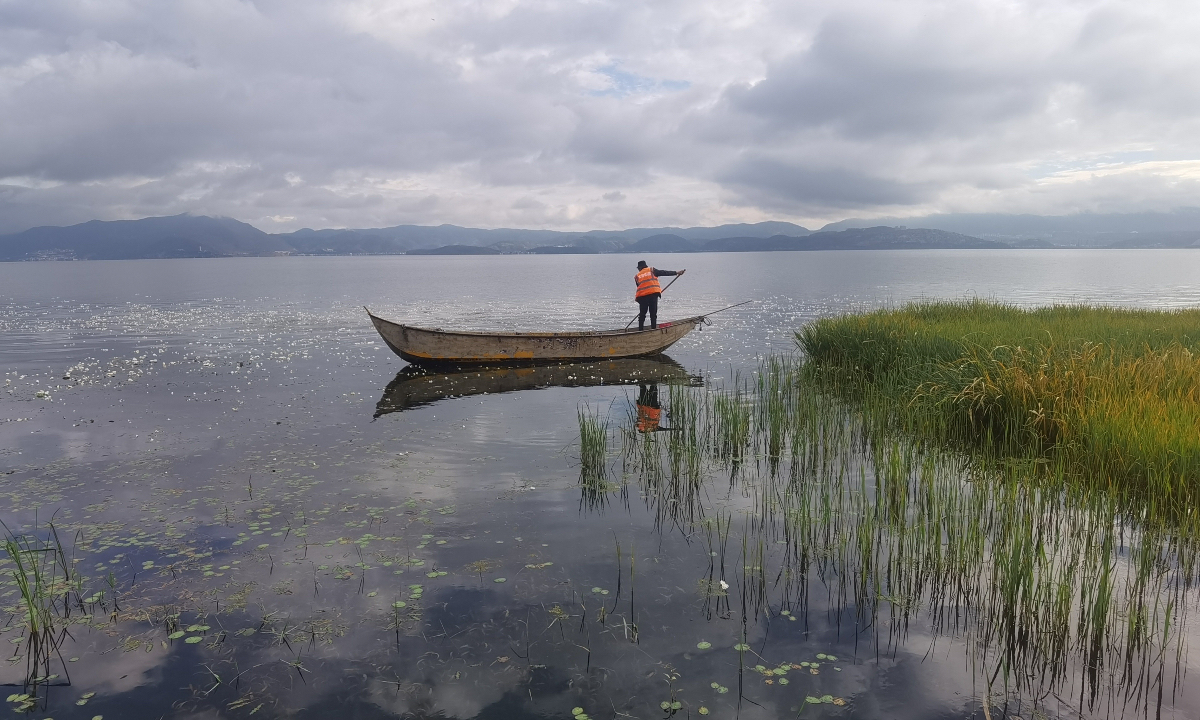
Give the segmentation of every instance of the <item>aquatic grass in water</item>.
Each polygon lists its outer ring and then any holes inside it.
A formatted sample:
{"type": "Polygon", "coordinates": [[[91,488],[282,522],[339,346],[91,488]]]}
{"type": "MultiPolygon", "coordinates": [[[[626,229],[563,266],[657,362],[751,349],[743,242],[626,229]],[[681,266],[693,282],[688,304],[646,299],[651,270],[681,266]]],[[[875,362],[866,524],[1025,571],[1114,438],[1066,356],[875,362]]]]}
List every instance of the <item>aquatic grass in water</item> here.
{"type": "Polygon", "coordinates": [[[21,705],[30,710],[37,705],[39,688],[52,684],[70,684],[67,662],[62,656],[61,647],[70,634],[69,626],[105,604],[105,592],[85,593],[83,579],[68,556],[55,526],[51,522],[46,531],[36,534],[15,534],[5,527],[4,552],[11,564],[8,574],[12,577],[18,592],[19,601],[17,611],[11,619],[20,623],[24,634],[10,661],[20,660],[20,653],[24,652],[25,670],[21,705]]]}
{"type": "Polygon", "coordinates": [[[722,598],[729,525],[709,498],[710,483],[726,479],[747,503],[735,565],[743,628],[788,607],[788,617],[804,621],[813,582],[860,628],[880,626],[901,642],[915,621],[930,632],[963,640],[983,697],[1045,698],[1054,693],[1076,697],[1089,708],[1111,701],[1149,708],[1160,702],[1163,685],[1179,681],[1171,666],[1186,654],[1184,630],[1198,581],[1196,535],[1190,523],[1165,524],[1147,515],[1131,516],[1121,494],[1076,480],[1077,466],[1062,454],[1043,456],[1040,445],[1020,455],[1013,444],[973,443],[967,447],[927,442],[895,421],[895,399],[868,387],[846,403],[820,372],[796,358],[767,358],[753,379],[721,390],[684,388],[672,395],[672,441],[637,434],[631,418],[621,429],[626,472],[637,482],[661,529],[674,525],[687,535],[698,529],[707,536],[711,565],[699,582],[709,618],[728,616],[730,598],[722,598]]]}
{"type": "MultiPolygon", "coordinates": [[[[716,455],[719,459],[727,463],[736,464],[743,460],[750,441],[751,425],[751,405],[741,393],[736,391],[732,393],[719,393],[713,399],[713,418],[712,429],[716,455]]],[[[736,388],[741,384],[736,377],[732,385],[736,388]]]]}
{"type": "Polygon", "coordinates": [[[580,483],[594,501],[601,501],[606,495],[608,474],[607,462],[608,444],[608,422],[606,418],[585,408],[578,409],[579,438],[580,483]]]}

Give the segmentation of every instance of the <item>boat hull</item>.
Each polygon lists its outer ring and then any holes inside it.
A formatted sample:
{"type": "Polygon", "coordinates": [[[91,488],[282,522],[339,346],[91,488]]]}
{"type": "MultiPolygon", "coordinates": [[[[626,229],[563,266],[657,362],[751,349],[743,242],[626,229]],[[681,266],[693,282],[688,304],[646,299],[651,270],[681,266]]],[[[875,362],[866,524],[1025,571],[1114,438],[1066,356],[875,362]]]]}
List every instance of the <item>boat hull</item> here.
{"type": "Polygon", "coordinates": [[[375,316],[367,310],[372,322],[384,341],[397,355],[411,363],[433,365],[527,364],[650,356],[661,353],[705,320],[702,316],[661,324],[654,330],[620,330],[589,332],[536,333],[491,333],[457,332],[415,327],[396,323],[375,316]]]}

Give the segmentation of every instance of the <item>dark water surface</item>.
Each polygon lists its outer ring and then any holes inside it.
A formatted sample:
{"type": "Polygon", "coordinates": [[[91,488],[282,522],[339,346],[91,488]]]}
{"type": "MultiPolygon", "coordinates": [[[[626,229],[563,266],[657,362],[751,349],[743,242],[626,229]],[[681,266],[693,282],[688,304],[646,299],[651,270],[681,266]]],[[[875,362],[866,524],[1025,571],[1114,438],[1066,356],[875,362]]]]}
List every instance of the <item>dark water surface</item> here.
{"type": "MultiPolygon", "coordinates": [[[[920,718],[982,717],[980,675],[963,637],[935,630],[919,614],[901,628],[868,622],[823,588],[819,568],[806,598],[772,597],[769,612],[742,617],[736,581],[726,594],[710,583],[712,527],[665,511],[634,483],[597,501],[580,491],[579,412],[598,413],[615,426],[630,420],[641,374],[615,379],[584,370],[527,381],[414,374],[382,345],[361,307],[400,322],[461,329],[593,329],[625,325],[634,312],[632,256],[505,256],[483,257],[299,258],[0,264],[0,518],[12,532],[45,539],[51,517],[91,600],[73,611],[48,685],[37,689],[30,715],[55,718],[330,717],[571,718],[576,707],[592,718],[686,716],[920,718]]],[[[793,352],[792,332],[813,318],[921,298],[985,297],[1031,305],[1073,301],[1174,308],[1200,305],[1200,251],[940,251],[673,255],[647,260],[690,271],[663,298],[660,316],[670,320],[752,299],[671,348],[669,361],[647,372],[667,386],[752,376],[762,355],[793,352]]],[[[1036,701],[997,691],[990,716],[1200,717],[1200,693],[1190,688],[1187,644],[1157,685],[1114,685],[1099,703],[1081,699],[1081,680],[1065,679],[1036,701]]],[[[20,694],[27,672],[20,597],[6,558],[0,591],[3,695],[20,694]]],[[[717,473],[696,502],[704,517],[731,517],[735,527],[756,513],[752,492],[717,473]]],[[[729,549],[730,581],[742,548],[729,549]]]]}

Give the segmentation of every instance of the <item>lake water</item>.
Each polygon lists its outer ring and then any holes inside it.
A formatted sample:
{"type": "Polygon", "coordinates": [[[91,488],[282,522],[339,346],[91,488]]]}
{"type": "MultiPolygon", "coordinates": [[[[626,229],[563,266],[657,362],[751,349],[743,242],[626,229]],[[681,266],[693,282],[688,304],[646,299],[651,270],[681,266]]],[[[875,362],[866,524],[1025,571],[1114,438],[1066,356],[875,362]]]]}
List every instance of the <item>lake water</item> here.
{"type": "MultiPolygon", "coordinates": [[[[293,258],[0,264],[0,517],[11,532],[45,540],[52,519],[89,601],[75,610],[30,713],[57,718],[328,717],[571,718],[578,707],[591,718],[693,716],[901,718],[984,717],[967,641],[916,616],[902,630],[849,620],[855,612],[822,595],[767,598],[772,612],[747,619],[703,587],[714,556],[700,526],[671,520],[637,487],[598,503],[580,494],[579,413],[599,414],[615,425],[631,417],[639,385],[560,378],[513,387],[466,378],[397,377],[406,365],[381,343],[361,307],[398,322],[457,329],[569,330],[621,327],[637,312],[632,297],[635,256],[566,256],[293,258]],[[786,683],[746,669],[783,663],[795,670],[786,683]]],[[[753,375],[761,356],[794,352],[793,332],[814,318],[924,298],[989,298],[1026,305],[1077,302],[1166,308],[1200,306],[1200,251],[1027,251],[1023,250],[705,254],[645,258],[687,272],[660,302],[660,320],[689,316],[752,299],[671,347],[669,371],[694,385],[753,375]]],[[[1200,717],[1200,696],[1185,680],[1195,661],[1185,653],[1168,665],[1161,699],[1114,688],[1097,703],[1082,699],[1079,680],[1066,678],[1037,707],[1058,717],[1200,717]]],[[[6,579],[0,590],[0,638],[12,656],[0,665],[0,679],[17,695],[28,672],[18,588],[6,579]]],[[[718,473],[696,504],[704,514],[752,517],[747,494],[718,473]]],[[[991,717],[1036,716],[1029,699],[1012,695],[991,717]]]]}

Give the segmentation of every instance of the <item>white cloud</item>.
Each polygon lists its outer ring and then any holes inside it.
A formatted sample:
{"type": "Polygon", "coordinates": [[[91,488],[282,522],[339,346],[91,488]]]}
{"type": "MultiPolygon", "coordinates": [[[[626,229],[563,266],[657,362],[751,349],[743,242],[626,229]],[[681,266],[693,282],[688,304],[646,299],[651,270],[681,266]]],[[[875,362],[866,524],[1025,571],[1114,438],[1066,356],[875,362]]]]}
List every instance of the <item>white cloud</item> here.
{"type": "Polygon", "coordinates": [[[36,3],[0,2],[0,163],[0,231],[91,219],[194,212],[233,216],[275,230],[307,226],[380,226],[404,222],[573,229],[787,219],[812,224],[854,215],[987,211],[1059,213],[1078,210],[1155,209],[1198,204],[1193,164],[1200,152],[1200,5],[1166,0],[1041,2],[1037,0],[829,0],[731,3],[701,0],[555,2],[235,0],[116,1],[46,0],[36,3]]]}

